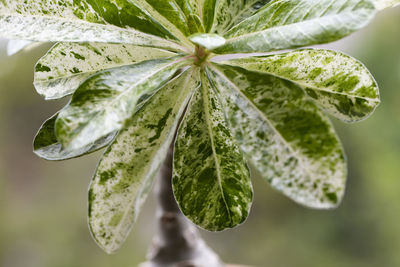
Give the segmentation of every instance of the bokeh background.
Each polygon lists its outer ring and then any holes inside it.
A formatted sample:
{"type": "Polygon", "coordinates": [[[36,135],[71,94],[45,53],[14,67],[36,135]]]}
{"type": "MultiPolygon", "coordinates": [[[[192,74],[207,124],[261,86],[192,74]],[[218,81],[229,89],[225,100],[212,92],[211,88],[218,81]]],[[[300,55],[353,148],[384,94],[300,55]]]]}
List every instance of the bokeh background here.
{"type": "MultiPolygon", "coordinates": [[[[338,267],[400,267],[400,7],[381,12],[368,27],[340,41],[324,46],[343,51],[362,61],[371,71],[380,85],[382,103],[371,117],[365,121],[350,125],[333,120],[345,147],[349,164],[349,173],[346,195],[341,206],[334,211],[316,211],[299,206],[270,188],[268,184],[255,175],[254,179],[255,199],[251,214],[247,222],[238,228],[220,233],[201,232],[203,236],[225,261],[263,267],[338,267]]],[[[0,267],[132,267],[145,260],[145,255],[155,229],[154,218],[154,195],[150,196],[137,224],[122,249],[115,255],[107,255],[99,249],[90,236],[86,221],[87,203],[87,188],[101,151],[85,157],[62,162],[47,162],[32,154],[32,140],[41,123],[64,105],[66,100],[45,102],[35,91],[32,85],[34,64],[51,45],[45,45],[30,51],[7,57],[5,40],[0,40],[0,267]]]]}

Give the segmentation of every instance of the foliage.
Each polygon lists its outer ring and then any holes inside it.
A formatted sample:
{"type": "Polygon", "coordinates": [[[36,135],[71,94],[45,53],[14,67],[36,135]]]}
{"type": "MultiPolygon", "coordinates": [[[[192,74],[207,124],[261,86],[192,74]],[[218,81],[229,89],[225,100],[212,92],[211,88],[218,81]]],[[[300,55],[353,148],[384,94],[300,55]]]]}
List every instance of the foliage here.
{"type": "Polygon", "coordinates": [[[178,128],[174,158],[173,189],[182,212],[197,225],[210,230],[222,230],[243,223],[249,212],[253,196],[247,163],[251,163],[272,186],[298,203],[314,208],[334,208],[340,203],[345,187],[346,165],[342,147],[329,121],[320,109],[346,122],[360,121],[370,115],[379,102],[379,92],[373,77],[360,62],[339,52],[319,49],[304,49],[269,55],[234,59],[228,55],[222,61],[213,56],[239,53],[268,52],[330,42],[341,38],[365,26],[373,17],[377,9],[370,0],[313,1],[309,0],[245,1],[203,0],[169,1],[137,0],[97,1],[3,0],[0,4],[0,35],[10,38],[38,41],[60,41],[35,66],[35,88],[47,99],[55,99],[73,94],[69,104],[43,125],[35,140],[34,149],[39,156],[52,160],[68,159],[108,146],[95,174],[89,190],[89,224],[94,238],[104,250],[111,253],[121,246],[136,218],[157,170],[164,159],[169,146],[178,128]]]}

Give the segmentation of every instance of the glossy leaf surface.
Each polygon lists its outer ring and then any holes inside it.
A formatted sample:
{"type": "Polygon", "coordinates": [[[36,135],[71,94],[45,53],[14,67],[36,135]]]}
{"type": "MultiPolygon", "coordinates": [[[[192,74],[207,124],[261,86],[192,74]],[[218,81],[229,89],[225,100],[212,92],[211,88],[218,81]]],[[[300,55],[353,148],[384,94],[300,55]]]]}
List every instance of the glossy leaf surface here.
{"type": "Polygon", "coordinates": [[[331,208],[338,205],[344,193],[346,174],[346,166],[342,148],[334,131],[329,121],[305,94],[302,89],[292,83],[273,76],[249,71],[235,67],[218,65],[207,72],[222,101],[226,116],[234,136],[246,157],[272,186],[300,204],[315,208],[331,208]]]}
{"type": "Polygon", "coordinates": [[[173,189],[175,197],[183,214],[197,225],[211,231],[217,231],[233,227],[241,223],[247,218],[252,201],[252,188],[247,165],[228,128],[221,105],[215,93],[206,77],[202,77],[202,86],[195,92],[178,132],[177,138],[175,143],[173,177],[173,189]]]}
{"type": "Polygon", "coordinates": [[[165,39],[177,39],[171,33],[139,7],[128,0],[101,0],[97,1],[89,0],[82,0],[74,1],[70,0],[60,1],[33,0],[28,2],[21,0],[5,0],[0,2],[0,35],[9,38],[36,41],[94,42],[126,43],[140,45],[161,47],[175,50],[180,49],[180,46],[165,39]]]}
{"type": "Polygon", "coordinates": [[[308,95],[312,98],[326,111],[332,115],[344,121],[349,122],[358,121],[365,118],[371,114],[380,102],[378,86],[369,71],[358,61],[340,52],[320,49],[305,49],[271,56],[236,59],[224,62],[227,64],[238,66],[250,70],[270,74],[293,82],[304,88],[308,95]]]}
{"type": "Polygon", "coordinates": [[[216,53],[240,53],[263,52],[286,49],[330,42],[344,37],[366,25],[373,17],[375,13],[375,8],[373,3],[368,0],[339,0],[335,1],[327,0],[316,1],[312,0],[279,0],[271,2],[261,9],[254,15],[243,21],[228,31],[224,36],[228,40],[225,45],[215,50],[216,53]]]}
{"type": "Polygon", "coordinates": [[[221,34],[225,33],[229,28],[239,23],[243,19],[251,16],[269,1],[263,0],[242,0],[238,1],[226,0],[215,0],[215,9],[213,19],[213,24],[211,28],[211,32],[221,34]]]}
{"type": "Polygon", "coordinates": [[[89,225],[95,240],[106,252],[111,253],[118,249],[124,241],[136,219],[149,191],[154,177],[165,158],[174,136],[178,122],[189,100],[192,90],[199,85],[198,73],[189,70],[169,83],[152,97],[132,119],[126,124],[126,128],[119,133],[115,140],[106,151],[98,166],[89,191],[89,225]]]}
{"type": "Polygon", "coordinates": [[[153,94],[162,86],[183,66],[187,63],[184,58],[179,56],[170,58],[145,61],[140,63],[119,67],[101,72],[93,76],[80,86],[74,94],[69,105],[60,111],[56,124],[56,132],[57,138],[66,148],[74,150],[80,148],[114,131],[121,129],[126,120],[132,116],[135,110],[137,103],[141,97],[153,94]]]}
{"type": "Polygon", "coordinates": [[[58,114],[58,113],[49,119],[42,125],[37,134],[34,140],[33,147],[35,154],[44,159],[53,161],[64,160],[73,158],[81,156],[95,151],[104,147],[110,143],[113,139],[117,133],[112,133],[80,149],[70,151],[64,149],[57,139],[55,135],[55,124],[58,114]]]}
{"type": "MultiPolygon", "coordinates": [[[[194,33],[200,32],[204,31],[201,19],[200,14],[197,9],[197,3],[194,5],[193,1],[187,0],[134,0],[134,1],[143,3],[146,2],[157,12],[177,28],[186,36],[188,36],[194,33]]],[[[158,15],[154,14],[156,12],[151,12],[153,17],[158,17],[158,15]]]]}
{"type": "Polygon", "coordinates": [[[174,54],[167,51],[154,48],[142,47],[132,45],[97,43],[58,43],[44,56],[38,61],[35,67],[34,84],[37,91],[47,99],[56,99],[71,94],[86,80],[94,74],[103,70],[136,63],[147,60],[173,56],[174,54]]]}
{"type": "Polygon", "coordinates": [[[374,2],[378,10],[381,10],[387,8],[394,7],[398,5],[400,5],[400,0],[374,0],[374,2]]]}

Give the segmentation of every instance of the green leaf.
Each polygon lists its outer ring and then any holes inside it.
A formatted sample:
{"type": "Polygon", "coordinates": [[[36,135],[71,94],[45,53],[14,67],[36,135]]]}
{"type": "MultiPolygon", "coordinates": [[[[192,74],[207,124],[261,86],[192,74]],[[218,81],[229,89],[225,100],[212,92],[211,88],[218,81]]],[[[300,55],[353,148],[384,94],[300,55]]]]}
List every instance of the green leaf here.
{"type": "Polygon", "coordinates": [[[249,170],[243,157],[228,129],[220,103],[206,77],[202,76],[202,86],[194,94],[179,130],[175,144],[173,178],[173,188],[175,197],[183,214],[197,225],[211,231],[218,231],[236,226],[244,221],[247,217],[251,206],[253,193],[249,175],[249,170]]]}
{"type": "Polygon", "coordinates": [[[58,113],[49,119],[42,125],[37,134],[34,140],[33,147],[35,154],[44,159],[49,160],[64,160],[81,156],[95,151],[107,145],[112,141],[116,134],[115,132],[110,134],[105,137],[98,140],[80,149],[71,151],[65,150],[62,146],[58,141],[55,135],[55,124],[58,114],[58,113]]]}
{"type": "Polygon", "coordinates": [[[179,56],[170,58],[145,61],[140,63],[119,67],[103,71],[92,76],[81,85],[75,92],[69,105],[60,111],[56,124],[56,135],[61,144],[71,150],[78,149],[112,132],[120,129],[128,118],[132,116],[135,110],[137,103],[141,97],[145,97],[153,94],[162,86],[171,79],[176,72],[187,63],[186,58],[179,56]]]}
{"type": "Polygon", "coordinates": [[[189,100],[192,90],[199,86],[198,71],[189,70],[169,83],[152,97],[133,117],[127,124],[126,128],[119,133],[114,142],[110,145],[99,164],[89,190],[89,225],[94,238],[97,242],[106,252],[111,253],[115,251],[122,245],[134,223],[147,196],[155,175],[165,158],[174,136],[179,121],[189,100]]]}
{"type": "Polygon", "coordinates": [[[342,198],[344,192],[346,175],[346,165],[342,147],[329,121],[306,95],[302,89],[290,82],[270,75],[249,71],[236,67],[218,65],[207,72],[221,100],[231,130],[241,149],[247,158],[267,181],[276,189],[295,201],[303,205],[314,208],[329,208],[336,207],[342,198]]]}
{"type": "Polygon", "coordinates": [[[302,87],[313,100],[325,110],[332,115],[346,122],[355,122],[366,118],[372,113],[379,103],[379,89],[373,77],[363,64],[355,59],[336,51],[317,49],[305,49],[286,53],[269,56],[235,59],[223,62],[223,63],[241,67],[245,69],[269,74],[292,81],[302,87]]]}
{"type": "Polygon", "coordinates": [[[243,0],[239,1],[225,0],[215,0],[215,10],[214,19],[212,27],[210,31],[214,33],[223,34],[230,28],[238,23],[244,19],[252,15],[258,11],[264,5],[270,1],[268,0],[243,0]]]}
{"type": "MultiPolygon", "coordinates": [[[[202,22],[196,7],[193,6],[193,1],[183,0],[133,0],[145,6],[144,2],[147,2],[159,15],[155,14],[155,12],[149,11],[152,16],[157,18],[161,15],[173,25],[177,28],[186,36],[190,35],[197,32],[204,32],[202,22]]],[[[151,10],[151,7],[146,9],[151,10]]]]}
{"type": "Polygon", "coordinates": [[[228,31],[224,36],[227,40],[226,44],[213,52],[218,53],[240,53],[263,52],[286,49],[330,42],[346,36],[366,25],[373,17],[375,13],[375,8],[373,3],[369,0],[335,0],[337,1],[325,0],[318,1],[312,0],[277,0],[271,2],[261,9],[254,15],[243,21],[228,31]]]}
{"type": "Polygon", "coordinates": [[[21,0],[4,0],[0,2],[0,36],[13,39],[24,39],[34,41],[92,42],[124,43],[154,47],[159,47],[176,51],[182,50],[182,47],[175,43],[164,39],[165,38],[176,40],[174,36],[158,22],[156,21],[129,0],[70,0],[60,1],[32,0],[28,2],[21,0]]]}
{"type": "Polygon", "coordinates": [[[377,9],[380,10],[387,8],[394,7],[398,5],[400,5],[400,0],[375,0],[372,2],[374,2],[377,9]]]}
{"type": "Polygon", "coordinates": [[[141,47],[132,45],[97,43],[58,43],[44,56],[39,60],[35,67],[34,84],[37,91],[47,99],[54,99],[62,97],[72,93],[86,80],[94,74],[100,71],[120,66],[137,63],[142,61],[175,55],[173,53],[154,48],[141,47]]]}
{"type": "Polygon", "coordinates": [[[233,14],[230,24],[226,23],[225,29],[223,30],[218,31],[218,32],[225,33],[225,32],[249,17],[253,15],[260,9],[270,2],[272,1],[270,0],[254,0],[248,1],[250,0],[244,0],[245,4],[245,7],[240,9],[239,11],[233,14]]]}
{"type": "Polygon", "coordinates": [[[189,36],[189,40],[193,43],[209,50],[212,50],[221,46],[225,44],[226,40],[222,37],[216,34],[210,34],[199,33],[189,36]]]}

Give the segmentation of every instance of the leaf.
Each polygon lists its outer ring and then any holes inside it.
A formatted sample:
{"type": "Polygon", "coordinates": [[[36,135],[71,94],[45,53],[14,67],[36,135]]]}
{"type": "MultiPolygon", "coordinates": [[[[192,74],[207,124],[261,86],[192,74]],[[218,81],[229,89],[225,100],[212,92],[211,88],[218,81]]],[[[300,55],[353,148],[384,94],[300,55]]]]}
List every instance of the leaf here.
{"type": "Polygon", "coordinates": [[[100,71],[116,67],[135,63],[147,60],[175,55],[173,53],[158,49],[142,47],[132,45],[97,43],[58,43],[44,56],[38,62],[35,67],[34,84],[37,91],[47,99],[54,99],[66,96],[72,93],[86,80],[94,74],[100,71]]]}
{"type": "Polygon", "coordinates": [[[179,56],[170,58],[145,61],[140,63],[119,67],[103,71],[94,75],[79,87],[74,94],[69,105],[60,111],[56,124],[56,135],[61,144],[70,150],[78,149],[112,132],[120,129],[128,118],[132,116],[136,108],[136,104],[141,97],[145,97],[153,94],[162,86],[171,79],[176,72],[187,63],[186,58],[179,56]]]}
{"type": "Polygon", "coordinates": [[[152,18],[129,0],[72,0],[58,1],[32,0],[28,2],[21,0],[4,0],[0,2],[0,36],[12,39],[22,39],[34,41],[92,42],[125,43],[146,46],[163,48],[174,51],[182,51],[182,46],[163,38],[174,40],[177,38],[173,35],[159,23],[152,18]]]}
{"type": "Polygon", "coordinates": [[[228,31],[224,36],[227,40],[226,44],[212,52],[221,54],[230,53],[240,53],[263,52],[286,49],[330,42],[342,38],[363,27],[372,19],[375,13],[375,8],[373,3],[368,0],[323,0],[319,1],[309,0],[276,0],[271,2],[261,9],[254,15],[243,21],[228,31]]]}
{"type": "Polygon", "coordinates": [[[189,40],[193,43],[209,50],[212,50],[221,46],[226,42],[225,38],[222,37],[216,34],[206,34],[199,33],[189,36],[189,40]]]}
{"type": "Polygon", "coordinates": [[[114,252],[122,245],[134,223],[147,196],[155,175],[166,156],[172,141],[180,118],[188,102],[193,89],[199,86],[198,75],[196,71],[190,70],[176,78],[155,94],[129,122],[126,128],[121,131],[105,153],[97,168],[96,173],[90,186],[89,195],[89,223],[92,234],[97,243],[108,253],[114,252]]]}
{"type": "Polygon", "coordinates": [[[41,127],[36,135],[33,145],[34,153],[40,157],[47,160],[64,160],[73,158],[81,156],[95,151],[102,148],[107,145],[112,141],[116,134],[115,132],[112,133],[80,149],[71,151],[65,150],[62,146],[58,141],[55,135],[55,124],[58,114],[57,113],[45,122],[41,127]]]}
{"type": "Polygon", "coordinates": [[[244,19],[252,15],[259,9],[270,1],[268,0],[243,0],[239,1],[225,0],[215,0],[215,13],[213,19],[214,19],[212,27],[210,31],[214,33],[221,34],[225,33],[227,29],[237,24],[244,19]]]}
{"type": "Polygon", "coordinates": [[[298,203],[313,208],[332,208],[338,205],[344,193],[346,174],[346,164],[342,147],[329,121],[306,95],[302,89],[290,82],[270,75],[249,71],[236,67],[217,65],[208,70],[209,77],[221,100],[231,130],[243,153],[259,172],[262,177],[270,183],[273,187],[298,203]]]}
{"type": "Polygon", "coordinates": [[[178,29],[186,36],[188,36],[194,33],[200,32],[204,31],[201,19],[196,9],[192,5],[194,1],[182,0],[132,0],[142,4],[143,7],[146,7],[145,1],[151,6],[151,8],[147,8],[152,16],[156,18],[162,16],[178,29]],[[150,11],[153,7],[154,11],[150,11]],[[155,15],[155,11],[159,13],[155,15]]]}
{"type": "Polygon", "coordinates": [[[178,132],[174,152],[173,185],[174,194],[180,208],[184,215],[197,225],[211,231],[217,231],[234,227],[243,222],[247,218],[251,205],[253,196],[249,170],[243,157],[231,135],[226,123],[219,101],[204,74],[202,79],[202,86],[195,92],[178,132]]]}
{"type": "Polygon", "coordinates": [[[358,61],[340,52],[320,49],[305,49],[286,53],[269,56],[238,59],[233,59],[222,63],[237,66],[250,70],[269,74],[292,81],[302,87],[313,100],[330,114],[346,122],[355,122],[366,118],[372,113],[380,102],[379,97],[379,89],[373,77],[364,65],[358,61]]]}
{"type": "Polygon", "coordinates": [[[39,43],[33,42],[25,40],[8,40],[7,47],[7,55],[10,56],[11,56],[20,52],[24,50],[29,50],[41,44],[39,43]]]}
{"type": "Polygon", "coordinates": [[[376,0],[372,1],[374,2],[377,9],[380,10],[387,8],[394,7],[400,4],[400,0],[376,0]]]}
{"type": "Polygon", "coordinates": [[[238,24],[245,19],[255,14],[260,9],[270,2],[272,1],[270,0],[252,0],[250,1],[246,0],[246,2],[245,7],[239,10],[239,12],[234,13],[230,23],[226,24],[225,28],[221,33],[221,34],[232,28],[234,26],[238,24]]]}

